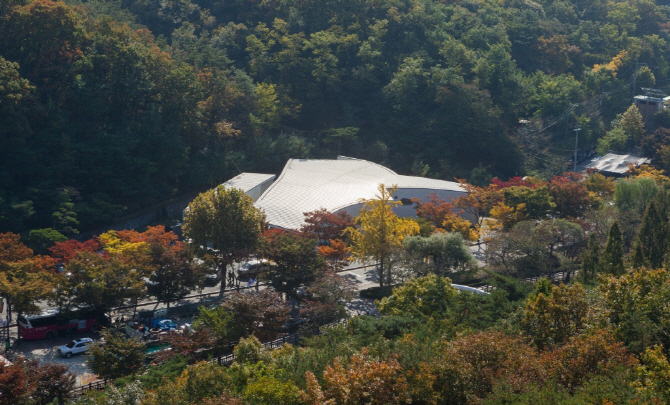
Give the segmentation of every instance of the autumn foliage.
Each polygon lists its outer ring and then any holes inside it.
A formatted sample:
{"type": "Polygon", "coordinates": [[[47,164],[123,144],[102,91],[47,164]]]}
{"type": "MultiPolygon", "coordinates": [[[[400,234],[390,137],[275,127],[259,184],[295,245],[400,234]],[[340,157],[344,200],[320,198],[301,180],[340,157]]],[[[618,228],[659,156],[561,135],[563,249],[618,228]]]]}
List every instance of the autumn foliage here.
{"type": "Polygon", "coordinates": [[[346,364],[339,358],[335,360],[332,366],[326,367],[323,378],[324,386],[320,386],[311,372],[307,372],[307,389],[303,398],[308,405],[343,405],[361,403],[367,403],[379,405],[386,404],[402,404],[407,402],[408,396],[408,386],[405,378],[402,374],[402,368],[397,360],[392,359],[384,361],[377,360],[372,357],[364,349],[363,353],[353,355],[346,364]]]}

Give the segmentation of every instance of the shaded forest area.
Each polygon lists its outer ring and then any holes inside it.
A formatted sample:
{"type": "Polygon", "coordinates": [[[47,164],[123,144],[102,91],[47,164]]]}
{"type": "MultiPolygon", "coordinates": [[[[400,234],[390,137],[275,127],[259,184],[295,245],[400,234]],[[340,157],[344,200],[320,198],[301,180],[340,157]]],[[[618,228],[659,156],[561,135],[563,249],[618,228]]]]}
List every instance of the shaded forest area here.
{"type": "Polygon", "coordinates": [[[549,175],[567,159],[573,144],[572,129],[580,125],[580,149],[586,150],[615,125],[612,121],[630,105],[634,87],[668,87],[668,9],[666,2],[644,0],[436,1],[432,0],[342,1],[97,0],[91,1],[7,0],[0,5],[0,230],[20,232],[50,227],[67,236],[112,222],[121,216],[182,194],[211,187],[242,171],[279,172],[287,158],[355,156],[384,164],[399,172],[449,179],[459,177],[484,186],[493,175],[505,178],[519,174],[549,175]],[[530,121],[520,138],[519,119],[530,121]]]}

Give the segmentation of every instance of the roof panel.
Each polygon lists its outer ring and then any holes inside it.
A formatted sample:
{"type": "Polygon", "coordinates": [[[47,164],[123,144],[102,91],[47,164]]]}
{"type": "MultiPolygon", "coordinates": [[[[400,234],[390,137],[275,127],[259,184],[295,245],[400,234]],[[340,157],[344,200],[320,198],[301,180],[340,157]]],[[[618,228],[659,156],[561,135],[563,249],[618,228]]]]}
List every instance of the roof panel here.
{"type": "Polygon", "coordinates": [[[586,169],[593,168],[599,171],[614,173],[622,175],[629,171],[628,164],[640,165],[651,162],[649,159],[629,154],[623,155],[619,154],[609,153],[587,164],[586,169]]]}
{"type": "Polygon", "coordinates": [[[332,212],[357,203],[362,199],[374,199],[379,184],[390,186],[396,184],[401,188],[413,188],[464,191],[457,183],[409,176],[401,176],[386,167],[364,160],[348,158],[338,158],[337,160],[303,159],[290,159],[278,178],[256,202],[256,206],[264,210],[271,225],[288,229],[299,229],[304,219],[303,213],[324,208],[332,212]]]}
{"type": "Polygon", "coordinates": [[[241,174],[229,180],[223,184],[225,187],[242,189],[245,193],[257,186],[271,180],[275,178],[275,175],[268,174],[250,173],[241,173],[241,174]]]}

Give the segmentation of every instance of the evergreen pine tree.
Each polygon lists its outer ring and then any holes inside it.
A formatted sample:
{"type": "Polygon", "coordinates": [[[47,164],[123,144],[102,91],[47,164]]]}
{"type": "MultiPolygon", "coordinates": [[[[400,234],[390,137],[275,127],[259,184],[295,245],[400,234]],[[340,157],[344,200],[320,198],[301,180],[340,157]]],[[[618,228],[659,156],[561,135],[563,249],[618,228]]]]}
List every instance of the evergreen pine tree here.
{"type": "Polygon", "coordinates": [[[638,269],[646,266],[646,261],[641,243],[638,239],[635,243],[633,250],[632,263],[633,268],[638,269]]]}
{"type": "Polygon", "coordinates": [[[598,243],[597,238],[595,233],[591,233],[585,250],[582,255],[581,275],[580,277],[582,281],[587,282],[593,280],[599,270],[600,264],[600,249],[598,243]]]}
{"type": "Polygon", "coordinates": [[[668,213],[670,209],[670,199],[667,192],[659,192],[649,204],[644,214],[638,234],[638,243],[644,259],[644,263],[655,269],[663,266],[668,242],[670,238],[668,234],[668,213]]]}
{"type": "Polygon", "coordinates": [[[603,271],[615,275],[620,275],[624,274],[623,251],[623,239],[621,229],[617,221],[615,221],[609,230],[607,243],[601,257],[602,267],[603,271]]]}
{"type": "Polygon", "coordinates": [[[652,268],[658,268],[662,261],[665,247],[660,245],[660,240],[659,227],[663,225],[662,220],[656,207],[656,201],[652,201],[647,208],[644,214],[638,235],[638,244],[640,247],[645,261],[649,263],[652,268]]]}

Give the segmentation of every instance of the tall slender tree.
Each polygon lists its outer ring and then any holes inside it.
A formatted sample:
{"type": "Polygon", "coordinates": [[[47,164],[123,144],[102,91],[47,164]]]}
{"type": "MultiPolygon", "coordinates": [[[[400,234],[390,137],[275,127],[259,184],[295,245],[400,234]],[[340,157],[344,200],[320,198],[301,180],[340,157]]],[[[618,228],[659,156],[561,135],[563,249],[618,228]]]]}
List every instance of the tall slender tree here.
{"type": "Polygon", "coordinates": [[[601,257],[602,261],[601,262],[603,271],[615,275],[622,275],[625,271],[623,259],[623,236],[618,221],[615,221],[609,230],[607,243],[601,257]]]}
{"type": "Polygon", "coordinates": [[[653,268],[659,268],[663,265],[667,250],[667,244],[670,239],[668,216],[670,208],[670,199],[665,191],[659,191],[654,198],[649,204],[646,209],[638,233],[638,244],[646,263],[653,268]]]}
{"type": "Polygon", "coordinates": [[[596,274],[599,270],[600,264],[600,248],[597,239],[596,233],[590,233],[586,248],[582,255],[581,272],[580,280],[587,282],[595,279],[596,274]]]}

